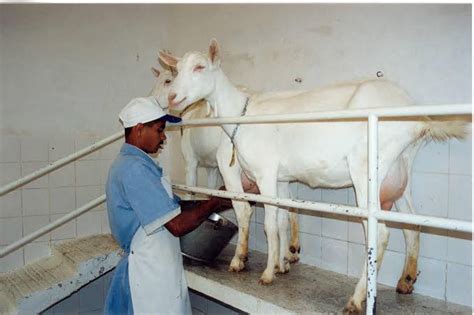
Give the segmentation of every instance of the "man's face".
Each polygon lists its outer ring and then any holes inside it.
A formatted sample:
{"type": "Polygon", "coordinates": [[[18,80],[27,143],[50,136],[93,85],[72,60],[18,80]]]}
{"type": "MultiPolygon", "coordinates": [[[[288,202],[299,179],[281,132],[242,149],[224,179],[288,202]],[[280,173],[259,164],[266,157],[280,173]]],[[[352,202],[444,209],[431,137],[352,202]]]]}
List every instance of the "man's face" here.
{"type": "Polygon", "coordinates": [[[167,138],[164,131],[166,123],[166,121],[159,121],[150,126],[144,125],[143,126],[140,137],[141,139],[141,143],[140,149],[149,154],[152,154],[158,152],[158,150],[163,148],[164,142],[167,138]]]}

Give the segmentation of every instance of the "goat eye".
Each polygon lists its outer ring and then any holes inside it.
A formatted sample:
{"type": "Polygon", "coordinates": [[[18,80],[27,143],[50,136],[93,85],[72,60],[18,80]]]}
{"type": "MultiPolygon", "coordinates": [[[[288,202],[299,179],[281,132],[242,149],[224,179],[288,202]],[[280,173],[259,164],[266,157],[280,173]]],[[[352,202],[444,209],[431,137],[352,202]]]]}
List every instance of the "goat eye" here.
{"type": "Polygon", "coordinates": [[[172,80],[168,79],[166,81],[165,79],[165,84],[168,84],[172,82],[170,81],[172,80]]]}
{"type": "Polygon", "coordinates": [[[199,65],[195,66],[193,71],[195,72],[203,70],[203,69],[206,67],[202,65],[199,65]]]}

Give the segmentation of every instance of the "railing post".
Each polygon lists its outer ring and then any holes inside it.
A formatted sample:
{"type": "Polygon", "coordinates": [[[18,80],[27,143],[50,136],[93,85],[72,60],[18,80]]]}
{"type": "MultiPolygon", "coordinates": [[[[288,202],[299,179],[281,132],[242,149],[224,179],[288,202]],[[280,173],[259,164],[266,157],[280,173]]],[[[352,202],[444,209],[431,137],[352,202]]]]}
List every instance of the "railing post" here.
{"type": "Polygon", "coordinates": [[[366,315],[376,314],[377,280],[377,220],[374,214],[379,209],[378,178],[378,117],[371,113],[368,117],[368,237],[367,252],[368,256],[367,261],[367,292],[366,315]]]}

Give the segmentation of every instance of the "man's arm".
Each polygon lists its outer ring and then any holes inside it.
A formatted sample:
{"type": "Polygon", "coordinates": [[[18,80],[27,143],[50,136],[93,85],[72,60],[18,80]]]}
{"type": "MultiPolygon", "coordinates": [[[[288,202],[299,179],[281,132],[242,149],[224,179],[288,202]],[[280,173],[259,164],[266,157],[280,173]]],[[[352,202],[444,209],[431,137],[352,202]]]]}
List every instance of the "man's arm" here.
{"type": "Polygon", "coordinates": [[[165,224],[165,227],[176,237],[180,237],[196,229],[210,214],[220,212],[232,208],[232,204],[230,199],[219,198],[217,197],[212,197],[211,199],[198,201],[180,201],[181,213],[165,224]]]}

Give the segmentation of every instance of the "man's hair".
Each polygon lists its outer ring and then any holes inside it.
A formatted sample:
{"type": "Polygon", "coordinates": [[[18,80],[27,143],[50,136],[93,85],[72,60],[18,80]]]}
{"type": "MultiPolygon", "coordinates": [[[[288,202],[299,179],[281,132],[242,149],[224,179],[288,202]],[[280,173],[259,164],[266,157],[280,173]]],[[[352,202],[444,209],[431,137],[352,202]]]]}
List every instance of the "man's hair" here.
{"type": "MultiPolygon", "coordinates": [[[[162,119],[160,118],[154,120],[143,124],[144,126],[149,127],[153,126],[154,124],[159,122],[162,119]]],[[[125,138],[127,139],[129,136],[133,128],[134,127],[129,127],[124,129],[125,133],[125,138]]]]}

